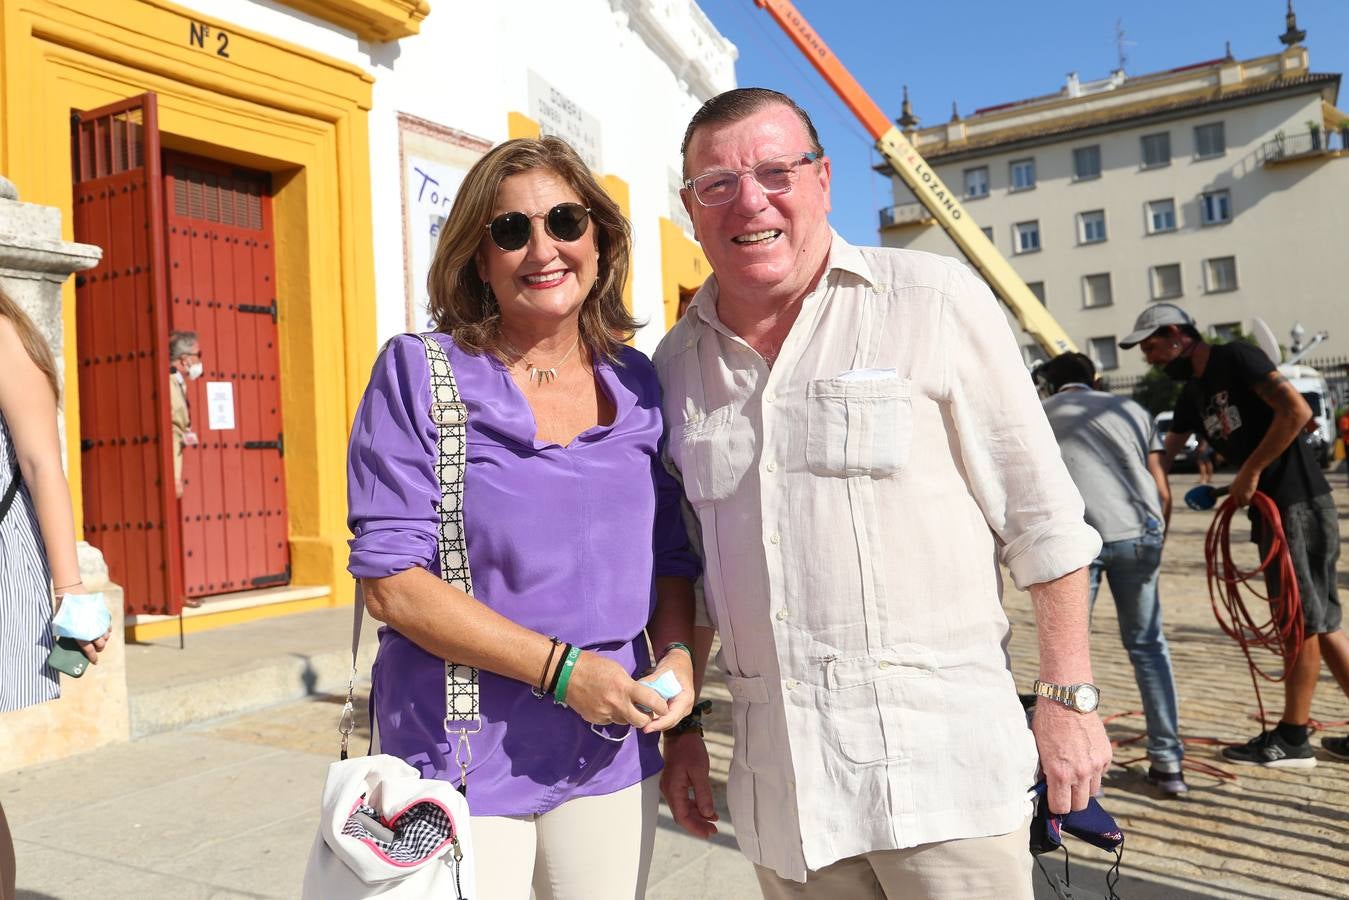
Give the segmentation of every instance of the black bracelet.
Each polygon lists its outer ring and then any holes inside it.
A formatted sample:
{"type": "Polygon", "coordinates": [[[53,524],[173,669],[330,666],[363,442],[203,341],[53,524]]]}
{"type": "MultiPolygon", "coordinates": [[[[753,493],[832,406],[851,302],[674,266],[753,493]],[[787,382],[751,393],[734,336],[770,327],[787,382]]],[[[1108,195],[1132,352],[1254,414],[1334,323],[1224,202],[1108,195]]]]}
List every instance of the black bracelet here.
{"type": "Polygon", "coordinates": [[[685,733],[691,731],[697,731],[698,735],[703,736],[702,715],[711,709],[711,700],[703,700],[693,706],[690,713],[669,729],[666,734],[671,736],[685,733]]]}
{"type": "MultiPolygon", "coordinates": [[[[543,693],[546,695],[554,695],[564,665],[559,664],[547,686],[543,693]]],[[[568,643],[563,645],[563,649],[561,654],[561,658],[564,662],[571,650],[573,645],[568,643]]]]}
{"type": "Polygon", "coordinates": [[[537,699],[541,699],[548,694],[545,689],[553,659],[560,642],[556,636],[550,636],[551,645],[549,653],[541,674],[537,688],[532,689],[533,696],[537,699]]]}

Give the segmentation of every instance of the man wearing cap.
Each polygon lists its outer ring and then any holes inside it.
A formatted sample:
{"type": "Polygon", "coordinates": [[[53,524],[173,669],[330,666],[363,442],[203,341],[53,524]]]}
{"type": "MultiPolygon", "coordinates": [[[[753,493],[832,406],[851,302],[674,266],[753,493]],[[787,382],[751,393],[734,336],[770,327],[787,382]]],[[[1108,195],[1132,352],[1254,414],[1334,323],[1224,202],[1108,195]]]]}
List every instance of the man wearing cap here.
{"type": "MultiPolygon", "coordinates": [[[[1138,345],[1147,361],[1184,384],[1165,443],[1164,463],[1168,466],[1192,432],[1202,435],[1225,458],[1240,467],[1229,492],[1237,506],[1248,506],[1257,490],[1271,498],[1278,508],[1301,594],[1306,637],[1285,682],[1285,704],[1279,725],[1240,746],[1224,748],[1223,755],[1230,762],[1277,767],[1313,768],[1317,761],[1308,737],[1311,704],[1323,655],[1341,688],[1349,695],[1349,640],[1340,628],[1341,612],[1336,583],[1339,537],[1338,518],[1330,487],[1308,446],[1298,438],[1313,414],[1305,400],[1260,349],[1240,341],[1214,346],[1204,341],[1191,317],[1176,305],[1161,303],[1150,306],[1137,318],[1134,331],[1119,343],[1125,349],[1138,345]]],[[[1252,539],[1267,556],[1272,542],[1270,530],[1252,509],[1252,539]]],[[[1349,737],[1325,737],[1321,746],[1333,757],[1349,760],[1349,737]]],[[[1271,595],[1280,589],[1272,571],[1266,571],[1271,595]]]]}
{"type": "Polygon", "coordinates": [[[1102,578],[1108,581],[1117,612],[1120,634],[1133,668],[1147,726],[1148,779],[1165,797],[1178,797],[1188,791],[1182,772],[1183,747],[1179,735],[1178,702],[1158,591],[1163,544],[1172,509],[1169,483],[1162,461],[1162,441],[1151,415],[1135,401],[1093,388],[1097,374],[1090,358],[1080,353],[1064,353],[1036,367],[1033,377],[1047,396],[1042,404],[1066,465],[1086,504],[1085,521],[1100,533],[1104,547],[1089,567],[1090,601],[1093,607],[1102,578]]]}

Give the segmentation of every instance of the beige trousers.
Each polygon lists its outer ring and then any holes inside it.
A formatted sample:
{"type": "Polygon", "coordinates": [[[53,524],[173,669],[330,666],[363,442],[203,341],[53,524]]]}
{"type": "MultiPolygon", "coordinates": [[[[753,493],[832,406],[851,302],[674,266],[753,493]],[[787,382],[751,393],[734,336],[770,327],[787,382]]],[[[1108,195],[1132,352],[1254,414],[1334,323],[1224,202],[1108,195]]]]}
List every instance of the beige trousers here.
{"type": "Polygon", "coordinates": [[[822,869],[810,872],[804,884],[781,878],[771,869],[755,866],[764,900],[803,898],[810,900],[989,900],[1033,900],[1031,881],[1032,856],[1029,852],[1029,819],[1018,829],[1006,835],[935,842],[901,850],[881,850],[841,860],[822,869]]]}
{"type": "Polygon", "coordinates": [[[542,815],[472,817],[472,835],[477,858],[476,875],[478,897],[494,900],[530,900],[532,887],[536,900],[640,900],[644,897],[653,851],[659,799],[659,775],[653,775],[640,783],[612,794],[573,799],[542,815]]]}

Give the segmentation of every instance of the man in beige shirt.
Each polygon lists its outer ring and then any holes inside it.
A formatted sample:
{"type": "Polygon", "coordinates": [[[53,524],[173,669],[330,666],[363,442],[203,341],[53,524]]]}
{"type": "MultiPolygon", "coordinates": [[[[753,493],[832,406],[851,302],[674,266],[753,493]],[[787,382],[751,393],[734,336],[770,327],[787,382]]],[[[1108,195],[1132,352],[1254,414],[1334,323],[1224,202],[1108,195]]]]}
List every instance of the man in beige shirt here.
{"type": "Polygon", "coordinates": [[[193,331],[175,331],[170,333],[169,350],[171,369],[170,378],[171,419],[173,435],[175,488],[177,498],[181,499],[183,495],[183,446],[194,446],[199,442],[192,428],[189,404],[187,399],[186,382],[200,377],[203,369],[198,336],[193,331]]]}
{"type": "MultiPolygon", "coordinates": [[[[955,260],[910,251],[852,247],[828,227],[830,164],[805,113],[783,94],[744,88],[711,99],[685,133],[683,199],[714,272],[657,351],[672,465],[680,475],[702,534],[707,612],[721,634],[721,663],[733,701],[734,747],[727,795],[737,837],[767,897],[1031,897],[1027,791],[1036,779],[1037,749],[1053,811],[1083,808],[1112,758],[1090,683],[1085,568],[1100,551],[1000,308],[985,284],[955,260]],[[1008,667],[999,559],[1035,601],[1040,652],[1038,691],[1063,702],[1041,701],[1029,730],[1008,667]]],[[[715,832],[705,746],[695,729],[666,738],[663,787],[677,822],[696,835],[715,832]]]]}

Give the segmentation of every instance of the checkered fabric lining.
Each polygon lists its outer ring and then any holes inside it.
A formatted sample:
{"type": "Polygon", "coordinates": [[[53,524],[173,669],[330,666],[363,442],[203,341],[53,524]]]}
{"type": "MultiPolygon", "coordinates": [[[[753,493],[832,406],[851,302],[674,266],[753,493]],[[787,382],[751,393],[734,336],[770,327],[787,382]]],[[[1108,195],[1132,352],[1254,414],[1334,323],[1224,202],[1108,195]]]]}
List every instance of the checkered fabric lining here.
{"type": "MultiPolygon", "coordinates": [[[[463,484],[466,459],[465,442],[467,416],[448,357],[439,342],[430,334],[420,334],[425,347],[430,376],[431,416],[438,428],[438,452],[436,470],[442,493],[440,505],[441,528],[438,537],[439,560],[442,580],[469,594],[473,591],[463,525],[463,484]]],[[[478,722],[479,716],[479,674],[476,667],[458,664],[446,660],[446,722],[478,722]]]]}
{"type": "Polygon", "coordinates": [[[371,843],[393,863],[404,865],[414,864],[438,855],[455,836],[452,819],[440,805],[430,802],[421,802],[400,813],[392,830],[395,836],[391,843],[378,840],[354,815],[363,813],[377,821],[383,822],[375,809],[362,803],[357,806],[344,824],[342,833],[371,843]]]}

